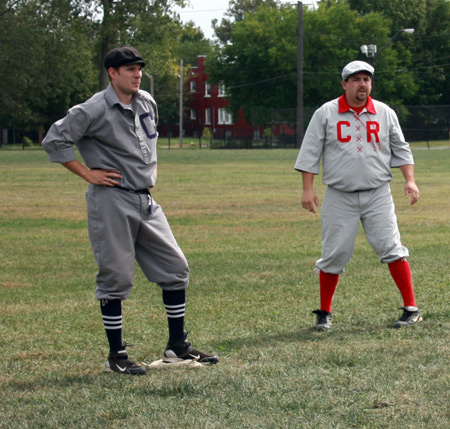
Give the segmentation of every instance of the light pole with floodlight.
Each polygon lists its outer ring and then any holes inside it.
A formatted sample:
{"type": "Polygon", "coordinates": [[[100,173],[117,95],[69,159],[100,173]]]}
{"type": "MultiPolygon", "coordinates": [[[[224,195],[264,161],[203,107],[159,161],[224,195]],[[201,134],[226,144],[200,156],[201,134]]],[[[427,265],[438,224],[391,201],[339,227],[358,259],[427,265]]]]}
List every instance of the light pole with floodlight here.
{"type": "MultiPolygon", "coordinates": [[[[376,61],[378,57],[384,50],[400,33],[404,32],[410,34],[414,33],[415,29],[413,28],[409,28],[407,29],[401,29],[397,31],[381,49],[377,52],[377,45],[372,44],[368,45],[363,45],[360,47],[361,51],[368,58],[372,58],[369,61],[375,69],[376,61]]],[[[372,92],[374,93],[374,89],[375,83],[373,78],[372,92]]]]}

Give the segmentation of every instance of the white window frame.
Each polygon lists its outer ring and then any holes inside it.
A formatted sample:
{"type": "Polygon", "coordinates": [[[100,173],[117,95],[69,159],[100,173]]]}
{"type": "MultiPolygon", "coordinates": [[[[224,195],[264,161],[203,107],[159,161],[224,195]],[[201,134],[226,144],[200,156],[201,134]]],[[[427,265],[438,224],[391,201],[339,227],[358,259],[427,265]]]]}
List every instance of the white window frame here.
{"type": "Polygon", "coordinates": [[[205,82],[205,97],[211,97],[211,86],[210,84],[205,82]]]}
{"type": "Polygon", "coordinates": [[[225,97],[227,96],[225,86],[223,83],[220,83],[218,89],[218,96],[221,97],[225,97]]]}
{"type": "Polygon", "coordinates": [[[233,120],[232,115],[226,108],[219,108],[218,111],[218,124],[221,125],[229,125],[233,124],[233,120]]]}
{"type": "Polygon", "coordinates": [[[205,125],[211,125],[211,110],[210,108],[206,108],[205,111],[205,125]]]}
{"type": "Polygon", "coordinates": [[[190,91],[191,93],[195,93],[196,91],[196,81],[191,81],[190,84],[190,91]]]}
{"type": "Polygon", "coordinates": [[[197,119],[197,115],[196,110],[191,108],[190,111],[190,118],[191,120],[195,120],[197,119]]]}

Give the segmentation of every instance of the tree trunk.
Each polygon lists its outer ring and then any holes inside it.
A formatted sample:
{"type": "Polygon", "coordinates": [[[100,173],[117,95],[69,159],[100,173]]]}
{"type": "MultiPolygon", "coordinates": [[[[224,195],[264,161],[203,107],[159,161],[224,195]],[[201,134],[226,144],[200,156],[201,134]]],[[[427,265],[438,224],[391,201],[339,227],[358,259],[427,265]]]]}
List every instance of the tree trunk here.
{"type": "Polygon", "coordinates": [[[103,18],[101,26],[101,33],[102,35],[101,40],[100,53],[99,76],[99,90],[102,90],[106,88],[108,83],[108,77],[107,72],[103,64],[104,59],[106,55],[112,47],[111,29],[110,26],[113,3],[114,0],[103,0],[101,1],[103,8],[103,18]]]}

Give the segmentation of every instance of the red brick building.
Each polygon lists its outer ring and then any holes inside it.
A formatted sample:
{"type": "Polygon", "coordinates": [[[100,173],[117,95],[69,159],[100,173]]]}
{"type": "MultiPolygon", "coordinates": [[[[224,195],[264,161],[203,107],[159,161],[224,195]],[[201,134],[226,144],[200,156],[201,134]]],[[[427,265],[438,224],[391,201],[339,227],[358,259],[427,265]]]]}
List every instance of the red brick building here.
{"type": "Polygon", "coordinates": [[[186,136],[196,137],[200,137],[205,135],[204,129],[209,129],[211,133],[210,135],[220,139],[239,138],[250,138],[259,137],[260,129],[253,129],[245,120],[242,110],[239,111],[235,121],[227,108],[229,104],[229,98],[226,93],[226,89],[223,85],[211,84],[208,80],[206,57],[202,55],[197,57],[197,66],[190,68],[185,91],[185,109],[183,129],[186,136]]]}
{"type": "MultiPolygon", "coordinates": [[[[191,67],[187,70],[187,77],[183,92],[183,136],[201,140],[210,140],[211,148],[228,148],[233,149],[246,148],[295,147],[295,120],[292,108],[280,113],[278,118],[263,127],[253,126],[244,119],[244,111],[240,109],[235,119],[228,109],[230,99],[223,85],[210,83],[207,71],[206,56],[200,54],[197,58],[197,66],[191,67]]],[[[169,126],[160,126],[159,131],[161,136],[169,135],[173,137],[179,137],[179,124],[173,124],[169,126]]]]}

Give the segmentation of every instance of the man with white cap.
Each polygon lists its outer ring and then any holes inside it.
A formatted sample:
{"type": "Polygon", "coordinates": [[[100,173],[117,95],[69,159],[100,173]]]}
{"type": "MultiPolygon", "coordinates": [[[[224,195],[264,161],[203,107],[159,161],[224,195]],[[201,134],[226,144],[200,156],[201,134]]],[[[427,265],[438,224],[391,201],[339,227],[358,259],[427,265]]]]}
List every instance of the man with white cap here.
{"type": "Polygon", "coordinates": [[[411,206],[419,200],[419,190],[415,182],[413,157],[409,145],[405,140],[395,112],[385,104],[372,99],[370,95],[374,69],[368,62],[354,61],[346,65],[342,72],[343,95],[322,105],[314,114],[307,129],[295,166],[302,174],[303,186],[302,207],[315,214],[320,203],[313,187],[314,176],[319,174],[322,159],[323,182],[327,187],[321,211],[322,233],[322,256],[316,263],[316,269],[319,273],[320,295],[320,309],[313,311],[317,316],[315,326],[317,330],[330,329],[332,319],[331,304],[339,279],[352,255],[360,221],[367,239],[382,263],[386,263],[403,299],[403,314],[395,324],[395,328],[414,325],[422,320],[415,299],[410,266],[407,258],[410,252],[401,244],[394,205],[389,184],[392,179],[391,168],[399,167],[405,179],[405,197],[411,196],[411,206]]]}

